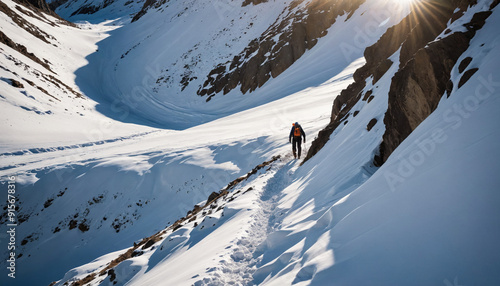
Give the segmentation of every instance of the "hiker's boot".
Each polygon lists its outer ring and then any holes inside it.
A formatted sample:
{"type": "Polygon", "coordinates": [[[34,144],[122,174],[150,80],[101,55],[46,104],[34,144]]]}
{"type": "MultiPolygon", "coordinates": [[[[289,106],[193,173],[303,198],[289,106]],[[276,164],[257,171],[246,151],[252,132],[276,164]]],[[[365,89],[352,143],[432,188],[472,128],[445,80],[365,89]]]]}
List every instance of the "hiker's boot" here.
{"type": "Polygon", "coordinates": [[[293,155],[296,160],[297,157],[295,150],[294,152],[293,150],[293,155]]]}

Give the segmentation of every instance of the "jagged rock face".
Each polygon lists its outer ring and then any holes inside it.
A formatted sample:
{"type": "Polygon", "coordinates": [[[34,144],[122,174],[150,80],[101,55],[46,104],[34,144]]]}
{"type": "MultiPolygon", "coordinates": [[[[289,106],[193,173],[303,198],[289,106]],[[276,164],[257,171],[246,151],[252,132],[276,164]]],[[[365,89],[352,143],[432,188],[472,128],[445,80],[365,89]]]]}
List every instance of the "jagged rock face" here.
{"type": "MultiPolygon", "coordinates": [[[[112,13],[116,13],[117,10],[123,13],[122,15],[133,14],[137,13],[136,5],[145,1],[139,0],[135,1],[131,0],[63,0],[52,0],[49,5],[50,8],[58,13],[63,17],[69,19],[74,16],[79,15],[92,15],[97,13],[114,4],[115,6],[108,10],[112,13]],[[131,7],[135,7],[132,10],[131,7]]],[[[117,15],[118,18],[118,14],[114,14],[117,15]]]]}
{"type": "Polygon", "coordinates": [[[45,0],[19,0],[15,1],[25,6],[29,7],[31,6],[36,8],[50,15],[54,16],[56,15],[55,13],[49,6],[45,0]]]}
{"type": "Polygon", "coordinates": [[[105,8],[110,5],[115,1],[113,0],[104,0],[103,2],[98,5],[93,5],[89,4],[81,7],[72,13],[71,16],[82,14],[93,14],[100,10],[105,8]]]}
{"type": "Polygon", "coordinates": [[[242,6],[246,6],[250,4],[256,5],[264,2],[268,2],[268,0],[244,0],[242,6]]]}
{"type": "MultiPolygon", "coordinates": [[[[2,2],[0,2],[0,11],[10,18],[15,23],[21,27],[25,27],[25,30],[34,36],[46,43],[50,43],[48,39],[53,38],[51,35],[49,35],[34,25],[24,20],[24,19],[2,2]]],[[[41,65],[47,69],[47,70],[51,70],[48,64],[44,61],[37,57],[33,52],[28,50],[24,45],[16,43],[0,30],[0,43],[1,43],[15,50],[41,65]]],[[[31,8],[31,11],[40,12],[41,10],[37,8],[30,4],[25,4],[26,6],[31,8]]],[[[23,13],[33,13],[19,6],[17,6],[17,10],[23,13]]],[[[65,23],[62,20],[61,23],[65,23]]],[[[57,25],[54,22],[53,25],[57,25]]]]}
{"type": "Polygon", "coordinates": [[[145,0],[144,4],[141,10],[133,17],[131,22],[134,22],[138,20],[143,16],[145,15],[149,8],[159,8],[164,4],[168,3],[171,0],[145,0]]]}
{"type": "Polygon", "coordinates": [[[67,2],[69,1],[67,0],[55,0],[53,1],[48,4],[51,9],[55,11],[58,7],[66,3],[67,2]]]}
{"type": "Polygon", "coordinates": [[[265,83],[272,77],[277,77],[317,43],[318,38],[325,36],[328,28],[333,25],[337,16],[347,13],[352,14],[365,0],[352,1],[342,0],[335,1],[315,0],[304,6],[303,0],[294,2],[284,13],[284,19],[271,26],[261,37],[252,41],[244,51],[234,57],[231,62],[221,63],[209,73],[204,83],[197,92],[199,96],[207,96],[207,101],[216,94],[221,92],[225,94],[239,86],[242,93],[251,92],[265,83]]]}
{"type": "Polygon", "coordinates": [[[426,48],[421,48],[394,77],[389,92],[389,106],[384,119],[386,129],[380,149],[380,155],[376,159],[376,163],[380,165],[387,160],[390,155],[409,134],[436,109],[441,97],[451,91],[450,74],[458,59],[467,49],[470,41],[478,30],[484,25],[486,18],[490,15],[491,11],[476,13],[470,23],[466,25],[468,32],[456,32],[439,41],[430,43],[426,48]]]}
{"type": "MultiPolygon", "coordinates": [[[[384,35],[372,46],[367,48],[364,53],[366,64],[354,73],[354,82],[339,94],[333,103],[331,121],[329,125],[319,133],[318,137],[313,143],[307,155],[306,161],[319,151],[326,143],[332,133],[348,115],[351,109],[360,99],[367,100],[372,96],[370,90],[363,95],[362,91],[369,76],[373,76],[374,83],[382,77],[392,64],[388,58],[401,48],[399,70],[392,79],[389,95],[389,107],[384,119],[386,129],[380,149],[380,153],[374,160],[376,165],[382,165],[395,149],[417,126],[435,110],[440,99],[446,91],[451,91],[450,72],[460,56],[468,47],[470,39],[474,36],[476,30],[480,29],[491,12],[484,12],[476,14],[471,22],[467,26],[468,31],[464,33],[460,32],[448,35],[443,39],[433,42],[446,28],[448,21],[453,21],[461,17],[468,6],[476,4],[477,0],[451,0],[443,1],[430,0],[421,2],[413,7],[411,13],[398,24],[388,29],[384,35]]],[[[496,5],[498,1],[494,1],[492,8],[496,5]]]]}

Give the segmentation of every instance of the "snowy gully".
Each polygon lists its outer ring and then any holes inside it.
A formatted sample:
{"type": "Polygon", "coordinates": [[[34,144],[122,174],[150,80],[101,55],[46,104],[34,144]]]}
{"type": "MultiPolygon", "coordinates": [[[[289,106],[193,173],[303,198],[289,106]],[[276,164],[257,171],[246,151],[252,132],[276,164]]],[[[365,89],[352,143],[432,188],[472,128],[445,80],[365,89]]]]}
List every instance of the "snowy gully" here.
{"type": "Polygon", "coordinates": [[[8,228],[7,233],[9,238],[7,247],[9,252],[9,257],[7,261],[8,276],[15,279],[16,267],[16,229],[17,225],[16,212],[16,196],[15,198],[16,189],[15,185],[16,179],[15,175],[8,178],[7,190],[7,194],[8,208],[7,207],[8,215],[8,221],[7,226],[8,228]]]}

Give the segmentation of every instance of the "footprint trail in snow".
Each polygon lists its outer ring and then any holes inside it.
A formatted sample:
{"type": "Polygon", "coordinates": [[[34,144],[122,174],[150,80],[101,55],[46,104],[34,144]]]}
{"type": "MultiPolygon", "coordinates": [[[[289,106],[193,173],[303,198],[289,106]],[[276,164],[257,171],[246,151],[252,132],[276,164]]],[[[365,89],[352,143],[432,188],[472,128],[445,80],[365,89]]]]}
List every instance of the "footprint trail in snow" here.
{"type": "Polygon", "coordinates": [[[291,175],[300,161],[294,160],[290,161],[292,155],[287,155],[277,164],[272,167],[268,171],[249,183],[248,185],[261,183],[259,187],[254,187],[253,192],[259,192],[257,199],[253,202],[259,205],[247,223],[248,227],[244,228],[237,236],[231,245],[227,246],[227,252],[220,255],[216,266],[207,269],[206,276],[193,284],[196,286],[235,285],[254,285],[253,280],[253,274],[260,265],[262,258],[262,254],[259,248],[265,241],[270,233],[272,233],[280,224],[281,218],[284,214],[277,207],[281,192],[285,187],[289,185],[292,179],[291,175]]]}

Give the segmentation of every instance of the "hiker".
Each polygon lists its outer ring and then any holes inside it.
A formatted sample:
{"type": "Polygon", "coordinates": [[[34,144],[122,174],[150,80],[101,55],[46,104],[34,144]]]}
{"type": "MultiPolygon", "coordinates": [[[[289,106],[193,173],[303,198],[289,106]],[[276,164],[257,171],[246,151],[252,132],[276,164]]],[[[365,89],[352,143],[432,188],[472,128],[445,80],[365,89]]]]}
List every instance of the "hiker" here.
{"type": "Polygon", "coordinates": [[[297,155],[296,150],[298,151],[298,159],[300,159],[301,153],[301,139],[303,136],[304,144],[306,143],[306,138],[305,133],[302,128],[298,123],[299,122],[296,122],[291,125],[293,125],[289,136],[289,142],[292,143],[292,151],[293,151],[294,158],[297,158],[297,155]],[[292,142],[292,138],[293,138],[293,142],[292,142]]]}

